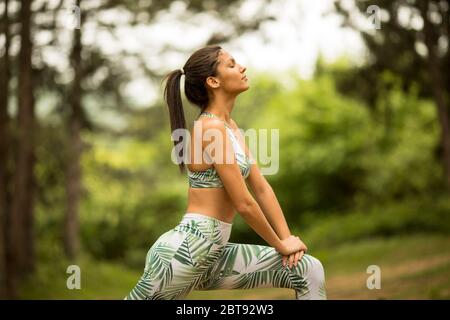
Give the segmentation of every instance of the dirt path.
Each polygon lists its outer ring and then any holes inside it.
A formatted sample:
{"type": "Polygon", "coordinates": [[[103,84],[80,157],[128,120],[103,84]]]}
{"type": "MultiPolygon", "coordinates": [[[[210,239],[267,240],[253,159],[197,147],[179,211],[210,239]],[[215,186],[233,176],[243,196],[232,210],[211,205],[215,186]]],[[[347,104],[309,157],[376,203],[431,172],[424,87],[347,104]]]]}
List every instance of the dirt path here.
{"type": "MultiPolygon", "coordinates": [[[[401,282],[406,277],[413,276],[419,273],[438,268],[450,263],[450,255],[428,257],[422,260],[414,260],[394,265],[380,265],[381,273],[381,289],[375,289],[371,290],[366,287],[366,282],[370,274],[363,272],[353,273],[350,275],[343,275],[331,277],[327,280],[327,294],[329,299],[391,299],[393,294],[402,290],[407,290],[407,281],[401,282]]],[[[425,280],[419,277],[416,281],[421,282],[425,280]]]]}

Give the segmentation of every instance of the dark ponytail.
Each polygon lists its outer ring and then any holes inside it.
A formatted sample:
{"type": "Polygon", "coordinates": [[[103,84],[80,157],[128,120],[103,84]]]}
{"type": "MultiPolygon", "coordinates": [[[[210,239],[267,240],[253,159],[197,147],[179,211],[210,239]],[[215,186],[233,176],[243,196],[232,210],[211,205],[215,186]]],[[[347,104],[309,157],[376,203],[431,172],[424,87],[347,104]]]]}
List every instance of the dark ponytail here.
{"type": "MultiPolygon", "coordinates": [[[[215,45],[210,45],[195,51],[189,58],[183,68],[184,72],[179,69],[170,72],[163,80],[167,79],[166,85],[164,91],[164,98],[168,106],[169,110],[171,129],[172,134],[176,129],[186,129],[185,119],[180,90],[180,80],[183,74],[185,75],[185,87],[184,85],[185,94],[189,102],[199,107],[201,113],[209,105],[209,96],[206,84],[207,77],[217,75],[218,56],[222,47],[215,45]]],[[[185,168],[185,164],[183,160],[184,156],[184,150],[186,150],[186,136],[183,134],[182,148],[180,153],[175,153],[179,164],[180,172],[184,174],[185,168]]],[[[179,142],[179,140],[174,140],[175,147],[179,142]]]]}
{"type": "MultiPolygon", "coordinates": [[[[177,129],[186,129],[186,126],[184,112],[180,91],[180,81],[182,74],[183,74],[181,70],[175,70],[170,73],[166,76],[167,82],[164,91],[164,98],[168,106],[170,118],[171,132],[173,133],[177,129]]],[[[182,143],[183,147],[180,154],[176,154],[179,165],[181,173],[184,173],[184,169],[185,169],[183,160],[185,147],[186,147],[186,140],[184,135],[182,138],[183,139],[182,143]]],[[[174,145],[177,145],[178,141],[174,140],[174,145]]]]}

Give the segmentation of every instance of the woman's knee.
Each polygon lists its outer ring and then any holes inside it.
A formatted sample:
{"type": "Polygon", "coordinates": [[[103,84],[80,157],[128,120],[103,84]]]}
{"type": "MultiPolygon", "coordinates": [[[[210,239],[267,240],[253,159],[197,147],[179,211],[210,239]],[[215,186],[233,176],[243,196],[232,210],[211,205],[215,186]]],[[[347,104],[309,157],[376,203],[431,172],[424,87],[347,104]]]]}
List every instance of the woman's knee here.
{"type": "Polygon", "coordinates": [[[324,269],[322,264],[320,260],[312,256],[308,255],[307,258],[309,263],[308,264],[308,269],[307,271],[308,277],[310,281],[315,283],[320,284],[324,283],[325,279],[324,269]]]}

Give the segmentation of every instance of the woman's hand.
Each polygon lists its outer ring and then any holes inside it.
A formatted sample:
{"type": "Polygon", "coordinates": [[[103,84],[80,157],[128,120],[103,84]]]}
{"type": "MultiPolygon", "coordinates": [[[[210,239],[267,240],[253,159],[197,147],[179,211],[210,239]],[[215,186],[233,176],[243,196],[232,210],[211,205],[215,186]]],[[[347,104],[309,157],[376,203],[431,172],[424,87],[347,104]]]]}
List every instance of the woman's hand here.
{"type": "Polygon", "coordinates": [[[301,260],[305,252],[303,250],[295,253],[293,253],[288,256],[283,256],[282,259],[282,263],[283,267],[286,266],[288,260],[289,262],[289,268],[292,268],[292,266],[297,266],[298,261],[301,260]]]}
{"type": "Polygon", "coordinates": [[[285,255],[283,255],[282,259],[282,263],[283,267],[286,266],[286,265],[289,260],[289,268],[292,268],[292,266],[297,266],[299,260],[301,259],[308,249],[306,246],[299,238],[294,236],[290,236],[290,238],[294,237],[299,239],[301,243],[301,248],[299,251],[285,255]]]}
{"type": "Polygon", "coordinates": [[[284,256],[289,256],[296,253],[300,251],[302,251],[306,252],[307,248],[305,244],[301,241],[299,237],[291,235],[291,236],[285,239],[281,240],[282,246],[282,247],[277,251],[284,256]]]}

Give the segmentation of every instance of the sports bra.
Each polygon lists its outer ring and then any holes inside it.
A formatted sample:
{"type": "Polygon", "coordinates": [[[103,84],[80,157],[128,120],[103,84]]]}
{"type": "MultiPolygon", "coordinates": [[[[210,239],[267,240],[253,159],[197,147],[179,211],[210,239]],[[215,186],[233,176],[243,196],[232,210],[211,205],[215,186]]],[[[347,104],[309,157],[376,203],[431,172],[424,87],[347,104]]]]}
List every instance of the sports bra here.
{"type": "MultiPolygon", "coordinates": [[[[217,172],[213,166],[205,170],[195,171],[189,170],[186,165],[189,183],[190,188],[219,188],[224,186],[217,172]]],[[[220,120],[224,123],[228,133],[232,142],[236,160],[238,164],[242,175],[245,179],[249,176],[251,165],[250,159],[246,155],[233,132],[233,129],[224,121],[215,115],[211,113],[204,111],[199,116],[205,115],[211,118],[216,118],[220,120]]]]}

